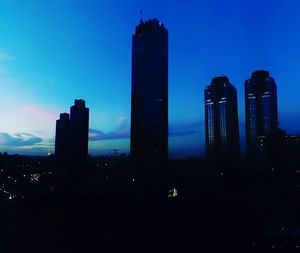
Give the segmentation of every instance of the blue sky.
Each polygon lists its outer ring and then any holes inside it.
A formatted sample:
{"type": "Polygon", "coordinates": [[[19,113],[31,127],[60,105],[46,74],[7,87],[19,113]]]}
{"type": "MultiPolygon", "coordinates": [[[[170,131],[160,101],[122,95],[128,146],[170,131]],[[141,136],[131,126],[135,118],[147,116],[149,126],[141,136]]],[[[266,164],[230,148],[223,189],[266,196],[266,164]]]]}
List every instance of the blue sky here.
{"type": "Polygon", "coordinates": [[[198,157],[204,155],[204,107],[203,96],[204,88],[214,76],[226,74],[238,91],[238,98],[241,142],[244,143],[244,80],[250,77],[253,71],[266,68],[275,79],[278,89],[279,125],[290,133],[300,133],[300,109],[298,75],[300,68],[300,15],[300,3],[296,1],[231,1],[162,0],[158,1],[116,0],[53,0],[49,1],[21,0],[11,0],[0,2],[0,85],[1,89],[0,112],[0,152],[44,155],[53,151],[53,143],[55,132],[55,121],[61,112],[68,112],[75,98],[85,99],[90,112],[91,139],[89,145],[90,154],[111,154],[113,149],[117,149],[121,152],[128,152],[129,145],[131,72],[131,37],[140,18],[140,11],[142,7],[144,19],[157,18],[163,22],[169,31],[169,148],[171,157],[198,157]]]}

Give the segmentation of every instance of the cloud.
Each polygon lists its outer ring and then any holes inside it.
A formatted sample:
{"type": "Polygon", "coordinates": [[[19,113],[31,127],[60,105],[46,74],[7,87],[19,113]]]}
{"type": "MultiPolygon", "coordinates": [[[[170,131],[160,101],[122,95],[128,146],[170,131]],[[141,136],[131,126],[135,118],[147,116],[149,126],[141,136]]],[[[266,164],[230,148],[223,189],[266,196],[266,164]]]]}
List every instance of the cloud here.
{"type": "Polygon", "coordinates": [[[0,53],[0,61],[4,62],[5,61],[11,61],[14,59],[9,55],[4,53],[0,53]]]}
{"type": "Polygon", "coordinates": [[[28,105],[20,108],[20,111],[25,114],[29,116],[31,116],[39,118],[50,121],[52,122],[56,120],[57,116],[57,114],[53,112],[47,110],[43,108],[29,105],[28,105]]]}
{"type": "MultiPolygon", "coordinates": [[[[130,137],[130,134],[128,124],[126,117],[123,116],[118,119],[118,125],[117,130],[107,133],[104,132],[100,130],[93,129],[89,129],[89,140],[91,141],[110,140],[128,138],[130,137]]],[[[195,121],[193,122],[175,123],[170,126],[169,131],[169,137],[179,137],[192,135],[196,134],[200,134],[204,131],[203,127],[204,127],[203,122],[199,121],[195,121]]]]}
{"type": "Polygon", "coordinates": [[[31,146],[36,144],[42,142],[42,138],[36,136],[28,133],[17,133],[12,135],[7,133],[0,133],[0,145],[3,146],[16,147],[20,147],[31,146]]]}
{"type": "Polygon", "coordinates": [[[114,131],[107,133],[105,133],[99,130],[93,129],[89,129],[89,140],[91,141],[108,140],[118,139],[127,138],[130,136],[129,133],[129,131],[114,131]]]}
{"type": "Polygon", "coordinates": [[[34,146],[38,148],[43,148],[49,150],[54,150],[55,144],[55,138],[45,138],[40,142],[35,144],[34,146]]]}
{"type": "Polygon", "coordinates": [[[89,140],[91,141],[110,140],[127,138],[130,136],[129,131],[127,119],[125,116],[122,116],[118,118],[118,125],[116,130],[108,133],[104,133],[103,131],[94,129],[89,129],[89,140]]]}
{"type": "Polygon", "coordinates": [[[124,130],[126,129],[128,125],[127,122],[127,118],[124,116],[120,116],[118,119],[118,130],[121,131],[119,130],[124,130]]]}

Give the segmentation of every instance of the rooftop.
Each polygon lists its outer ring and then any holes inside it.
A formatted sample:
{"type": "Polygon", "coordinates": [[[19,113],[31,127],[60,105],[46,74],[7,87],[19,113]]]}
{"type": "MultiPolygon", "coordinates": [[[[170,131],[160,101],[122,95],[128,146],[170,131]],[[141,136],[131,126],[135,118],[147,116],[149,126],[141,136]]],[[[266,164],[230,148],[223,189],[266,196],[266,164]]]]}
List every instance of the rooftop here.
{"type": "Polygon", "coordinates": [[[228,83],[229,82],[229,78],[225,76],[219,76],[214,78],[213,78],[211,82],[212,85],[222,84],[223,85],[224,83],[228,83]]]}
{"type": "Polygon", "coordinates": [[[259,71],[254,71],[252,74],[251,79],[262,79],[269,78],[270,76],[268,71],[262,70],[257,70],[259,71]]]}
{"type": "Polygon", "coordinates": [[[147,32],[160,31],[166,31],[166,29],[164,25],[158,19],[154,18],[155,19],[150,19],[146,21],[141,20],[138,26],[136,26],[135,35],[147,32]]]}

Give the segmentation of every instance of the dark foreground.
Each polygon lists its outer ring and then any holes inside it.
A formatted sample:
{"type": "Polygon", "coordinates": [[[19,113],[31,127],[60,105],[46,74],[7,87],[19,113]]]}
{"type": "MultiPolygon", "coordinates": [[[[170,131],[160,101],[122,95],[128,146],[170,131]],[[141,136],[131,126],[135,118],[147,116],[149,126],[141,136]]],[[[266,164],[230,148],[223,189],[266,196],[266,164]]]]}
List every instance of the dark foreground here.
{"type": "Polygon", "coordinates": [[[158,176],[162,180],[155,180],[157,172],[146,177],[129,178],[126,182],[115,181],[105,182],[92,173],[83,175],[77,187],[72,186],[72,190],[54,186],[46,189],[35,186],[22,195],[1,194],[1,253],[24,252],[211,252],[277,252],[298,251],[300,247],[300,186],[298,177],[277,177],[249,175],[243,172],[240,176],[228,177],[222,173],[212,177],[206,174],[173,173],[169,178],[167,173],[158,176]],[[173,194],[175,186],[178,195],[173,194]]]}

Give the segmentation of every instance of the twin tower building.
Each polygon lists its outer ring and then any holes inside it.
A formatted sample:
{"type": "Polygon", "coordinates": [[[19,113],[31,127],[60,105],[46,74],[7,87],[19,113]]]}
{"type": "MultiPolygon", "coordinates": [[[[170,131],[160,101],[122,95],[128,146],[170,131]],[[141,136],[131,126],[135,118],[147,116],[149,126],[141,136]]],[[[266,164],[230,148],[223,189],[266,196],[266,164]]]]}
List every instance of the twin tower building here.
{"type": "MultiPolygon", "coordinates": [[[[205,88],[205,126],[206,144],[207,158],[212,159],[216,158],[222,162],[230,162],[234,161],[239,157],[240,153],[239,126],[238,117],[237,94],[236,88],[232,85],[226,76],[221,76],[213,78],[211,84],[205,88]]],[[[249,158],[254,157],[257,151],[258,143],[258,137],[266,136],[278,127],[277,94],[277,88],[274,80],[267,71],[262,70],[253,72],[251,78],[245,81],[245,107],[246,153],[249,158]]]]}
{"type": "MultiPolygon", "coordinates": [[[[132,37],[132,78],[131,101],[131,121],[130,152],[133,160],[148,161],[162,161],[168,159],[168,31],[162,23],[156,19],[145,21],[141,20],[132,37]]],[[[217,158],[221,160],[232,160],[239,157],[240,148],[237,95],[236,89],[225,76],[213,78],[211,84],[205,88],[205,125],[207,158],[217,158]]],[[[255,71],[245,83],[246,140],[247,152],[255,152],[257,138],[277,128],[277,94],[275,81],[267,71],[255,71]]],[[[70,118],[68,114],[61,114],[61,118],[57,121],[55,153],[62,160],[69,156],[75,164],[84,164],[87,158],[88,150],[88,108],[86,108],[83,100],[75,100],[75,105],[71,107],[70,118]],[[67,137],[62,138],[67,130],[67,137]],[[67,150],[70,155],[65,155],[67,150]]]]}

